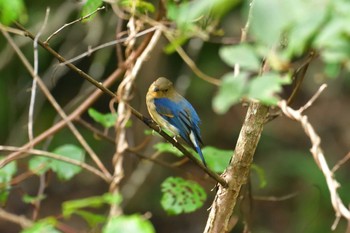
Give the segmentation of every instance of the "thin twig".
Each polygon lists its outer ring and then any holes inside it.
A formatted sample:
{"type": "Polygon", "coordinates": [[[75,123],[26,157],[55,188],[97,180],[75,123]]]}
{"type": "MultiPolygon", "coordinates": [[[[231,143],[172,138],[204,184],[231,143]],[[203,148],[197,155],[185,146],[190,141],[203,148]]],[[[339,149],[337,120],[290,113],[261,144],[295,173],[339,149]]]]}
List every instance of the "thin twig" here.
{"type": "Polygon", "coordinates": [[[311,106],[320,95],[327,86],[327,84],[322,84],[318,90],[307,103],[298,110],[301,114],[302,113],[311,106]]]}
{"type": "Polygon", "coordinates": [[[79,166],[96,175],[101,178],[107,182],[111,181],[110,180],[110,177],[105,176],[102,172],[91,166],[83,162],[73,159],[57,154],[42,150],[34,149],[29,149],[23,150],[23,148],[11,146],[6,146],[0,145],[0,150],[3,151],[10,151],[14,152],[17,151],[21,151],[22,153],[33,154],[50,158],[58,160],[79,166]]]}
{"type": "MultiPolygon", "coordinates": [[[[29,140],[32,141],[34,137],[33,136],[33,117],[34,113],[35,99],[37,87],[37,83],[36,79],[33,79],[31,91],[30,103],[29,107],[28,118],[28,132],[29,140]]],[[[40,29],[33,42],[34,54],[34,71],[33,69],[34,76],[38,76],[39,59],[38,56],[38,46],[37,42],[46,26],[48,18],[50,12],[50,8],[47,8],[45,18],[43,23],[40,29]]]]}
{"type": "Polygon", "coordinates": [[[298,192],[293,192],[295,193],[291,193],[283,196],[254,196],[253,199],[257,201],[268,201],[272,202],[283,201],[296,197],[298,194],[298,192]]]}
{"type": "Polygon", "coordinates": [[[221,81],[217,79],[207,75],[200,70],[195,63],[186,53],[182,47],[172,42],[176,39],[170,34],[170,33],[164,30],[163,29],[163,33],[170,43],[173,43],[177,52],[184,61],[192,70],[198,77],[214,85],[219,86],[221,82],[221,81]]]}
{"type": "Polygon", "coordinates": [[[103,5],[102,7],[98,8],[94,11],[85,16],[84,16],[69,23],[64,24],[63,26],[58,29],[52,34],[48,37],[44,43],[48,44],[49,40],[51,40],[53,36],[57,35],[57,34],[65,28],[78,22],[83,21],[83,20],[88,18],[92,16],[94,14],[101,10],[105,9],[105,8],[103,5]]]}
{"type": "Polygon", "coordinates": [[[340,185],[334,177],[333,172],[329,168],[321,147],[321,140],[320,138],[308,120],[307,116],[301,114],[308,107],[310,102],[312,104],[315,100],[320,94],[325,87],[323,84],[318,91],[310,101],[303,107],[298,110],[295,110],[287,106],[287,101],[283,100],[278,103],[278,105],[281,109],[284,114],[288,117],[299,122],[302,126],[307,136],[309,137],[312,144],[312,148],[310,150],[317,165],[322,172],[326,180],[327,185],[330,192],[331,202],[335,212],[336,218],[332,226],[332,231],[336,228],[340,218],[343,217],[350,221],[350,211],[343,203],[337,191],[340,185]]]}
{"type": "MultiPolygon", "coordinates": [[[[73,58],[69,59],[64,62],[63,62],[59,65],[67,65],[68,63],[72,63],[78,60],[87,56],[89,56],[93,53],[99,50],[107,47],[116,45],[126,41],[130,38],[128,37],[124,37],[126,38],[122,38],[111,41],[100,45],[93,48],[89,48],[88,51],[81,54],[73,58]]],[[[158,28],[154,27],[150,27],[152,28],[149,28],[136,34],[135,37],[136,38],[144,35],[154,31],[158,28]]]]}
{"type": "Polygon", "coordinates": [[[19,225],[23,228],[27,228],[33,225],[33,222],[23,216],[16,215],[8,212],[6,211],[2,208],[0,208],[0,218],[10,222],[15,223],[19,225]]]}
{"type": "MultiPolygon", "coordinates": [[[[67,116],[60,106],[54,98],[46,86],[43,82],[38,76],[34,74],[33,68],[22,52],[17,46],[9,35],[6,31],[2,31],[3,34],[7,40],[13,48],[28,71],[34,79],[36,79],[41,89],[52,105],[63,119],[66,121],[68,126],[74,135],[83,147],[91,157],[104,174],[106,177],[111,178],[111,175],[98,157],[92,149],[79,132],[68,118],[67,116]]],[[[38,40],[39,45],[43,43],[38,40]]],[[[8,160],[10,158],[4,158],[8,160]]]]}
{"type": "Polygon", "coordinates": [[[344,164],[349,160],[350,160],[350,151],[346,156],[336,163],[336,165],[332,168],[331,172],[334,173],[344,164]]]}

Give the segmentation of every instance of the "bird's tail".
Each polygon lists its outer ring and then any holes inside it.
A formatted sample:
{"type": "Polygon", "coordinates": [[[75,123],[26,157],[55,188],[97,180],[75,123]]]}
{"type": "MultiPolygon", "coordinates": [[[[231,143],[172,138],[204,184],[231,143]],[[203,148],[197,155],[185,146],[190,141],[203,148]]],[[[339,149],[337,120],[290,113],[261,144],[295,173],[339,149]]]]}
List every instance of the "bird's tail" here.
{"type": "Polygon", "coordinates": [[[195,148],[201,159],[205,167],[207,167],[206,161],[205,160],[201,149],[198,145],[198,143],[195,147],[195,148]]]}

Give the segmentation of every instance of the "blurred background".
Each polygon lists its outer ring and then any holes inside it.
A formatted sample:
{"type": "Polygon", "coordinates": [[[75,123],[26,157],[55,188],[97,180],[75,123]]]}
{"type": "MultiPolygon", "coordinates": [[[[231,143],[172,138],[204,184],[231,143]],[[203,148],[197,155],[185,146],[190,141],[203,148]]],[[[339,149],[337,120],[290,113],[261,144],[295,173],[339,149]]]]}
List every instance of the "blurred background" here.
{"type": "MultiPolygon", "coordinates": [[[[252,172],[249,186],[251,190],[251,203],[238,205],[234,214],[239,220],[232,232],[243,232],[243,219],[251,223],[252,232],[266,233],[273,232],[330,232],[335,217],[325,180],[315,163],[309,151],[311,143],[298,123],[284,117],[277,117],[266,125],[254,158],[254,163],[265,171],[266,186],[261,188],[256,172],[252,172]],[[288,196],[292,196],[283,200],[268,200],[288,196]]],[[[157,232],[186,233],[202,232],[206,223],[209,208],[215,195],[215,183],[191,162],[172,169],[145,161],[129,153],[124,161],[125,173],[122,190],[124,200],[122,206],[126,214],[137,213],[151,213],[151,220],[157,232]],[[194,213],[177,216],[170,216],[161,208],[160,201],[161,194],[160,185],[167,176],[179,176],[196,181],[205,188],[208,195],[205,205],[194,213]]],[[[134,96],[131,105],[143,114],[149,116],[145,104],[145,95],[150,84],[159,76],[167,77],[175,83],[177,89],[192,103],[202,120],[201,130],[204,144],[233,151],[247,108],[238,103],[223,115],[218,115],[213,111],[212,100],[218,88],[196,77],[182,60],[177,53],[165,54],[163,48],[168,43],[163,37],[138,75],[134,90],[134,96]]],[[[297,108],[305,104],[317,90],[322,83],[327,83],[328,87],[310,109],[306,113],[322,140],[322,145],[328,164],[332,167],[350,151],[350,80],[347,73],[342,73],[335,79],[327,79],[323,72],[323,63],[317,59],[311,63],[300,92],[292,106],[297,108]]],[[[28,111],[32,79],[4,37],[0,35],[0,145],[21,146],[28,141],[27,131],[28,111]]],[[[99,12],[89,23],[77,23],[62,30],[49,44],[64,57],[68,59],[87,51],[90,46],[96,46],[114,40],[118,18],[108,6],[106,10],[99,12]]],[[[70,114],[95,88],[89,83],[57,62],[50,54],[39,47],[39,74],[61,106],[70,114]]],[[[62,201],[103,194],[108,191],[108,185],[98,178],[84,171],[68,182],[59,181],[53,174],[48,177],[47,197],[42,203],[40,217],[60,215],[62,201]]],[[[25,27],[35,34],[41,26],[45,15],[46,6],[52,10],[42,37],[44,39],[62,25],[80,17],[81,2],[73,1],[44,1],[33,0],[26,4],[28,18],[24,20],[25,27]]],[[[186,43],[183,47],[203,72],[213,77],[219,78],[231,69],[219,59],[218,50],[225,40],[221,38],[212,38],[205,42],[199,39],[193,39],[186,43]]],[[[103,81],[117,68],[116,47],[107,47],[74,63],[97,80],[103,81]]],[[[38,176],[33,176],[14,187],[5,208],[9,212],[30,217],[33,210],[32,206],[21,201],[23,194],[36,195],[39,183],[38,176]]],[[[38,135],[61,119],[39,90],[35,109],[34,134],[38,135]]],[[[225,16],[219,26],[224,32],[224,39],[238,41],[246,16],[246,4],[240,4],[225,16]]],[[[76,122],[78,128],[108,168],[112,170],[111,160],[115,149],[114,145],[99,138],[76,122]]],[[[133,124],[128,133],[130,144],[136,146],[147,137],[151,139],[143,154],[148,155],[152,153],[152,144],[162,139],[155,136],[144,136],[145,125],[137,119],[133,119],[133,124]]],[[[350,202],[350,164],[346,163],[334,174],[341,185],[339,192],[345,204],[350,202]]],[[[79,144],[68,129],[63,129],[48,140],[40,144],[37,148],[49,150],[66,143],[79,144]]],[[[33,44],[29,38],[12,36],[31,63],[33,60],[33,44]]],[[[93,232],[80,217],[72,217],[64,222],[84,232],[93,232]]],[[[101,112],[109,112],[109,96],[103,95],[92,107],[101,112]]],[[[19,226],[0,220],[0,232],[12,233],[21,231],[19,226]]],[[[348,224],[342,219],[335,232],[345,232],[348,224]]],[[[27,170],[27,159],[19,160],[19,173],[27,170]]],[[[172,162],[179,160],[171,155],[161,155],[161,160],[172,162]]],[[[82,118],[97,127],[100,127],[85,113],[82,118]]],[[[116,82],[110,89],[115,92],[120,82],[116,82]]],[[[107,206],[99,211],[107,214],[108,210],[107,206]]],[[[288,96],[288,89],[281,96],[288,96]]],[[[115,135],[112,128],[109,135],[115,135]]]]}

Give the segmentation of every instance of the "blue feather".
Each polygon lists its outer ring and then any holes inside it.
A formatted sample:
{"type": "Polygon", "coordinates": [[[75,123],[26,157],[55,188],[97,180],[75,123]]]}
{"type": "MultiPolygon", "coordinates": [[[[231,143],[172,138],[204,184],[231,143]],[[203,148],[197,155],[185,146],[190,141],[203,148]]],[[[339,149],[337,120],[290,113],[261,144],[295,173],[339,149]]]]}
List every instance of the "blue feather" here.
{"type": "Polygon", "coordinates": [[[205,166],[206,164],[201,150],[198,144],[203,144],[201,139],[199,126],[200,120],[196,112],[190,103],[182,97],[177,101],[173,101],[167,98],[155,98],[154,103],[156,107],[156,110],[160,116],[168,122],[178,130],[179,134],[186,142],[186,143],[194,148],[200,156],[205,166]],[[192,142],[190,135],[192,131],[193,133],[195,142],[192,142]]]}

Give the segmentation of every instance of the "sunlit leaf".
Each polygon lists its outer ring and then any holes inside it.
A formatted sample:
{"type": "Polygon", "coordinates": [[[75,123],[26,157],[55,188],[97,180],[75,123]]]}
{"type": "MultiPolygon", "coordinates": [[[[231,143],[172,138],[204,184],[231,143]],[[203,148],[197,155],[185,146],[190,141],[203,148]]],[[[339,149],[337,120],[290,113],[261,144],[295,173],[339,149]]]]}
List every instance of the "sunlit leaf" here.
{"type": "Polygon", "coordinates": [[[239,64],[243,70],[244,69],[253,71],[257,71],[260,69],[261,63],[260,59],[254,48],[251,45],[247,44],[241,44],[237,45],[233,45],[220,47],[219,54],[222,60],[229,65],[233,67],[237,64],[239,64]]]}
{"type": "MultiPolygon", "coordinates": [[[[10,184],[12,177],[16,174],[17,170],[17,163],[14,161],[13,161],[1,168],[0,169],[0,205],[2,205],[6,203],[9,193],[10,187],[11,189],[11,184],[10,184]]],[[[0,156],[0,159],[5,158],[2,156],[0,156]]]]}
{"type": "Polygon", "coordinates": [[[96,214],[88,211],[82,210],[77,210],[73,213],[75,214],[82,217],[85,221],[89,224],[90,228],[93,228],[102,223],[106,222],[107,216],[102,214],[96,214]]]}
{"type": "Polygon", "coordinates": [[[183,213],[189,213],[194,211],[201,207],[204,203],[207,197],[206,193],[202,187],[198,184],[192,181],[185,180],[179,177],[168,177],[161,185],[163,195],[161,199],[161,204],[163,208],[168,214],[173,215],[177,215],[183,213]]]}
{"type": "Polygon", "coordinates": [[[21,231],[21,233],[60,233],[60,231],[56,230],[55,227],[56,222],[55,219],[51,218],[47,218],[49,219],[45,219],[35,222],[32,226],[21,231]]]}
{"type": "Polygon", "coordinates": [[[231,106],[237,103],[238,103],[245,93],[247,86],[246,88],[247,80],[247,74],[242,72],[238,76],[234,77],[233,73],[229,73],[223,76],[221,85],[219,89],[218,93],[213,99],[212,105],[214,110],[219,114],[223,114],[227,112],[231,106]]]}
{"type": "Polygon", "coordinates": [[[234,153],[234,151],[230,150],[222,150],[214,147],[208,146],[207,146],[202,149],[203,154],[205,158],[209,168],[213,171],[217,173],[223,173],[226,168],[229,164],[229,162],[234,153]]]}
{"type": "Polygon", "coordinates": [[[155,10],[155,8],[153,4],[149,2],[141,0],[123,0],[119,1],[119,4],[124,7],[127,7],[132,9],[134,7],[140,12],[144,13],[149,12],[153,13],[155,10]]]}
{"type": "Polygon", "coordinates": [[[164,142],[165,143],[161,142],[156,144],[152,147],[155,149],[159,152],[162,153],[170,153],[175,155],[179,157],[182,157],[183,155],[181,151],[180,151],[174,146],[170,143],[164,142]]]}
{"type": "Polygon", "coordinates": [[[290,80],[289,76],[283,77],[282,78],[279,74],[273,73],[266,73],[261,76],[259,76],[253,79],[249,84],[248,97],[254,99],[256,99],[268,105],[272,105],[277,103],[278,99],[277,93],[279,93],[282,89],[282,85],[291,83],[290,82],[290,80]]]}
{"type": "Polygon", "coordinates": [[[89,207],[92,208],[96,208],[100,207],[105,204],[119,204],[121,201],[121,196],[119,195],[113,195],[109,193],[100,196],[96,196],[79,199],[75,200],[72,200],[64,202],[62,206],[63,210],[63,216],[67,218],[68,217],[69,217],[73,214],[78,210],[89,207]]]}
{"type": "MultiPolygon", "coordinates": [[[[81,171],[83,169],[79,166],[75,165],[65,162],[56,160],[52,160],[50,167],[57,175],[60,179],[64,180],[68,180],[81,171]]],[[[82,162],[84,161],[85,157],[85,153],[81,148],[74,145],[67,144],[56,148],[53,152],[53,153],[82,162]]]]}
{"type": "Polygon", "coordinates": [[[99,112],[96,110],[92,108],[89,108],[88,113],[91,118],[93,118],[96,122],[100,123],[103,127],[108,128],[109,128],[115,125],[115,123],[118,117],[116,113],[108,113],[104,114],[99,112]]]}
{"type": "MultiPolygon", "coordinates": [[[[102,0],[87,0],[84,5],[82,9],[81,14],[82,17],[87,15],[91,13],[101,6],[103,2],[102,0]]],[[[88,21],[92,19],[93,19],[94,15],[91,15],[90,17],[84,20],[84,21],[88,21]]]]}
{"type": "Polygon", "coordinates": [[[46,157],[38,156],[33,156],[29,161],[28,165],[30,170],[36,174],[39,175],[45,174],[44,173],[49,170],[51,165],[52,159],[46,157]]]}
{"type": "Polygon", "coordinates": [[[21,17],[22,14],[25,14],[25,8],[24,1],[22,0],[0,0],[0,22],[5,25],[8,25],[17,20],[21,17]]]}
{"type": "Polygon", "coordinates": [[[22,198],[22,199],[24,203],[33,204],[38,201],[44,200],[46,197],[46,195],[35,196],[31,196],[27,194],[25,194],[22,198]]]}
{"type": "Polygon", "coordinates": [[[155,230],[153,226],[150,221],[137,214],[133,214],[135,215],[126,216],[124,215],[113,217],[109,220],[104,228],[103,227],[102,233],[115,233],[119,232],[126,233],[155,233],[155,230]]]}

